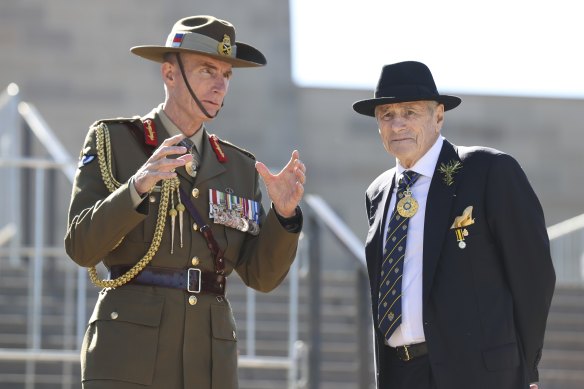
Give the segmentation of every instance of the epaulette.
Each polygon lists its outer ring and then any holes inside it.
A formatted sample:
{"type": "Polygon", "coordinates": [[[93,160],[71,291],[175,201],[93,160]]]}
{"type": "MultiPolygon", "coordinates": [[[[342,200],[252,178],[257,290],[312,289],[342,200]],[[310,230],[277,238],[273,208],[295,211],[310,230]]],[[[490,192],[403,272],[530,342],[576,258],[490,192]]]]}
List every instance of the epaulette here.
{"type": "Polygon", "coordinates": [[[256,159],[255,155],[251,153],[251,152],[233,144],[225,140],[218,138],[215,134],[209,136],[214,136],[217,140],[217,141],[223,145],[228,146],[234,149],[247,156],[253,160],[255,161],[256,159]]]}
{"type": "Polygon", "coordinates": [[[135,116],[130,118],[122,117],[112,118],[100,119],[93,123],[91,127],[97,126],[101,123],[108,124],[119,124],[134,123],[138,124],[141,120],[140,116],[135,116]]]}
{"type": "Polygon", "coordinates": [[[130,118],[121,117],[106,119],[101,119],[95,122],[91,127],[103,125],[108,126],[108,124],[122,124],[127,128],[144,150],[144,151],[148,156],[152,154],[153,150],[157,147],[158,143],[157,133],[154,122],[151,118],[144,119],[139,116],[134,116],[130,118]]]}

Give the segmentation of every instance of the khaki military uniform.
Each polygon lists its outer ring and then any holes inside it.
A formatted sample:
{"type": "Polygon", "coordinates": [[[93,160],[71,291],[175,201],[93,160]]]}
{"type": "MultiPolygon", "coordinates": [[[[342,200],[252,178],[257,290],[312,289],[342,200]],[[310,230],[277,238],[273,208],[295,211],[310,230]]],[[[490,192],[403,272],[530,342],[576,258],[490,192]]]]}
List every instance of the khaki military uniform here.
{"type": "MultiPolygon", "coordinates": [[[[129,284],[102,290],[88,325],[81,352],[83,388],[161,388],[229,389],[237,387],[237,332],[230,304],[224,296],[202,293],[196,294],[165,287],[129,284]]],[[[105,186],[97,157],[96,134],[97,124],[91,127],[82,150],[83,157],[75,177],[69,214],[69,226],[65,239],[66,252],[79,265],[89,267],[102,262],[108,267],[119,265],[134,265],[149,250],[154,234],[161,194],[155,190],[136,208],[132,202],[128,181],[147,159],[143,147],[129,128],[129,120],[139,126],[148,118],[154,122],[159,144],[169,136],[157,114],[154,110],[145,118],[105,121],[111,142],[111,173],[121,185],[111,193],[105,186]]],[[[218,224],[209,219],[209,189],[232,191],[234,195],[261,202],[261,194],[254,156],[221,140],[220,147],[228,161],[220,162],[205,132],[199,172],[196,178],[190,177],[182,167],[177,169],[181,189],[188,193],[193,204],[212,229],[213,234],[224,254],[226,275],[235,270],[247,286],[266,292],[278,286],[286,275],[295,256],[299,234],[286,231],[271,208],[266,214],[262,207],[260,217],[260,232],[257,236],[218,224]]],[[[184,217],[183,248],[179,243],[179,231],[176,225],[172,255],[170,223],[167,219],[159,249],[148,266],[182,269],[193,267],[209,271],[214,271],[213,257],[203,236],[193,228],[194,221],[186,211],[184,217]]]]}

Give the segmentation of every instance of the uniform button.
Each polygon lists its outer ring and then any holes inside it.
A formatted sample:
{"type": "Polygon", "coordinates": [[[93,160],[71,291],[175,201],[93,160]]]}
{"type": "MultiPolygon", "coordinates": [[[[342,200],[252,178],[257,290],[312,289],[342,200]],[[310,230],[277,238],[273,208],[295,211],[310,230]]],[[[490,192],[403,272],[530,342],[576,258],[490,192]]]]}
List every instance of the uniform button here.
{"type": "Polygon", "coordinates": [[[193,266],[198,266],[200,262],[199,258],[196,256],[193,257],[191,262],[193,266]]]}
{"type": "Polygon", "coordinates": [[[223,302],[223,300],[224,300],[222,296],[216,296],[216,300],[219,302],[223,302]]]}
{"type": "Polygon", "coordinates": [[[198,226],[197,223],[193,223],[193,230],[196,231],[198,230],[198,226]]]}
{"type": "Polygon", "coordinates": [[[197,297],[193,295],[189,297],[189,304],[192,305],[196,305],[198,301],[197,297]]]}
{"type": "Polygon", "coordinates": [[[233,339],[237,339],[236,333],[234,329],[232,332],[233,339]]]}
{"type": "Polygon", "coordinates": [[[192,195],[195,199],[199,197],[199,190],[198,188],[194,188],[192,191],[192,195]]]}
{"type": "Polygon", "coordinates": [[[111,319],[116,320],[118,317],[119,316],[117,312],[115,312],[115,311],[110,314],[111,319]]]}
{"type": "Polygon", "coordinates": [[[156,202],[156,197],[154,195],[150,195],[149,197],[149,201],[152,203],[156,202]]]}

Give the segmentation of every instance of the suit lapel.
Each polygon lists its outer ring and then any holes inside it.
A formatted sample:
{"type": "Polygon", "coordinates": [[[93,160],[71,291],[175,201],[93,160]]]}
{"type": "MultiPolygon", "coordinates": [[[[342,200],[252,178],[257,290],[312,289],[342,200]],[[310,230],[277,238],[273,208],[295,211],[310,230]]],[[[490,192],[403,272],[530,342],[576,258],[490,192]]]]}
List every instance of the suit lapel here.
{"type": "Polygon", "coordinates": [[[376,310],[378,299],[378,295],[379,279],[381,271],[382,259],[382,252],[384,228],[387,218],[389,204],[391,199],[390,195],[393,190],[395,179],[395,167],[393,170],[393,174],[390,174],[391,180],[386,182],[380,187],[376,197],[371,199],[372,204],[378,202],[374,216],[375,219],[370,230],[370,235],[367,246],[367,258],[374,259],[374,263],[370,264],[375,270],[375,280],[373,284],[375,288],[373,295],[374,299],[373,303],[376,310]]]}
{"type": "Polygon", "coordinates": [[[206,130],[204,130],[202,146],[201,165],[199,169],[199,172],[195,180],[195,182],[197,185],[207,180],[225,172],[227,170],[224,164],[219,162],[215,153],[210,144],[209,140],[209,136],[206,130]]]}
{"type": "Polygon", "coordinates": [[[423,303],[426,303],[431,289],[434,276],[446,234],[448,232],[450,225],[449,215],[451,215],[451,208],[456,195],[455,191],[456,183],[450,186],[446,185],[443,180],[443,175],[438,170],[440,164],[460,160],[453,145],[445,140],[439,156],[429,190],[424,225],[423,274],[423,303]]]}

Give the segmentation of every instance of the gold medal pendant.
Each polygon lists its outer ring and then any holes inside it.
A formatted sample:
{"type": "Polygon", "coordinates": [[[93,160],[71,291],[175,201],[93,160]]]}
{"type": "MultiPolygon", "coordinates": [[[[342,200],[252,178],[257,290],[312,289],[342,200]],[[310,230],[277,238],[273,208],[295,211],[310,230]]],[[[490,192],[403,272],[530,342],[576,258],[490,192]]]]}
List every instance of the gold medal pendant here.
{"type": "Polygon", "coordinates": [[[188,175],[192,177],[196,177],[197,173],[197,169],[198,167],[196,163],[192,161],[185,164],[185,169],[188,175]]]}
{"type": "Polygon", "coordinates": [[[406,190],[403,192],[404,196],[397,204],[397,210],[400,216],[404,217],[409,218],[415,215],[418,209],[418,203],[412,196],[412,192],[407,187],[406,190]]]}

